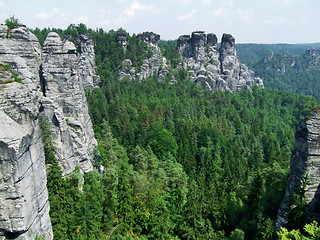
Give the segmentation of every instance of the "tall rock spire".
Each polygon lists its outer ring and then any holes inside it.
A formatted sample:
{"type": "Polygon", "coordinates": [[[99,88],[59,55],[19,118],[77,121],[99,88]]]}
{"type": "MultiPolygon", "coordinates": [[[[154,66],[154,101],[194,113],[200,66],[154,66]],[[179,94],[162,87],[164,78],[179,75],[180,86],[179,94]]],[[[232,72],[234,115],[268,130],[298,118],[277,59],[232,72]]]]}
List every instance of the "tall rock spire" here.
{"type": "Polygon", "coordinates": [[[202,87],[211,90],[223,90],[238,91],[255,85],[263,87],[263,83],[261,79],[254,76],[254,72],[249,70],[244,64],[241,64],[236,54],[235,45],[235,38],[229,34],[223,34],[220,50],[218,49],[217,38],[215,34],[211,33],[207,34],[203,31],[197,31],[192,33],[191,37],[188,35],[179,36],[177,44],[177,49],[184,61],[184,66],[182,66],[188,70],[189,75],[194,82],[201,84],[202,87]]]}
{"type": "Polygon", "coordinates": [[[295,145],[290,162],[290,173],[286,190],[286,194],[279,209],[277,223],[277,228],[283,227],[288,221],[287,217],[288,209],[289,209],[288,202],[290,195],[294,194],[293,190],[301,186],[302,179],[307,175],[309,184],[307,187],[305,197],[308,204],[307,217],[311,219],[315,216],[320,216],[320,109],[315,109],[311,114],[299,127],[295,135],[295,145]]]}

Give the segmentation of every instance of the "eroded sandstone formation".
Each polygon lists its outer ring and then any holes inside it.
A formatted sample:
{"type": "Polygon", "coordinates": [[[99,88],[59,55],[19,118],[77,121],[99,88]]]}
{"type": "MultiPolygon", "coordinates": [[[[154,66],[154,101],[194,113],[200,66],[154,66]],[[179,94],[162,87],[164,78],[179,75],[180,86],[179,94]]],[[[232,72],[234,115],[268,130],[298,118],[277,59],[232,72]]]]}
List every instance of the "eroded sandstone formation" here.
{"type": "Polygon", "coordinates": [[[279,209],[277,223],[277,228],[283,227],[288,221],[286,217],[289,209],[288,202],[290,195],[294,194],[293,190],[297,189],[301,186],[302,180],[305,176],[308,176],[309,185],[307,187],[305,197],[308,204],[307,217],[311,219],[315,216],[319,216],[320,214],[320,163],[320,109],[315,109],[311,114],[299,127],[295,135],[295,145],[290,162],[290,173],[286,190],[286,194],[279,209]]]}
{"type": "MultiPolygon", "coordinates": [[[[136,69],[132,65],[131,59],[125,59],[123,62],[123,68],[120,70],[119,77],[120,80],[127,78],[131,80],[137,78],[143,80],[155,74],[156,74],[159,81],[164,81],[164,80],[168,73],[168,67],[166,63],[166,59],[162,55],[158,43],[160,40],[160,35],[152,32],[145,32],[137,35],[137,38],[143,41],[149,45],[152,52],[152,56],[144,60],[139,72],[136,72],[136,69]]],[[[124,40],[124,32],[119,32],[116,39],[122,43],[126,43],[124,46],[128,43],[127,40],[124,40]]]]}
{"type": "Polygon", "coordinates": [[[49,240],[53,238],[49,212],[48,192],[46,186],[46,170],[44,152],[39,124],[40,117],[46,117],[55,142],[57,157],[65,175],[71,173],[77,164],[83,173],[92,170],[92,159],[96,143],[84,93],[84,87],[92,88],[98,85],[99,79],[95,74],[94,50],[92,40],[85,36],[80,36],[78,40],[78,48],[71,42],[66,39],[61,40],[59,35],[55,33],[49,33],[42,50],[36,37],[24,26],[10,30],[4,25],[0,25],[0,145],[0,239],[34,239],[37,233],[49,240]],[[17,82],[11,71],[17,72],[22,83],[17,82]]]}
{"type": "MultiPolygon", "coordinates": [[[[74,169],[77,164],[84,173],[92,170],[92,160],[94,149],[97,144],[94,135],[84,92],[84,86],[93,85],[93,83],[85,80],[91,76],[84,74],[86,68],[82,61],[84,61],[81,55],[76,54],[74,44],[67,40],[62,41],[57,33],[51,32],[48,36],[44,43],[43,49],[41,70],[40,68],[43,96],[41,102],[44,114],[50,122],[50,126],[54,139],[57,157],[63,170],[64,174],[70,174],[74,169]]],[[[93,70],[90,63],[90,68],[89,72],[93,70]]]]}
{"type": "MultiPolygon", "coordinates": [[[[236,54],[234,37],[229,34],[224,34],[219,49],[216,35],[211,33],[207,34],[203,31],[196,31],[189,35],[183,35],[178,38],[177,43],[177,49],[181,56],[183,63],[181,67],[186,69],[192,81],[201,85],[204,89],[215,90],[220,90],[239,91],[245,88],[257,85],[263,88],[263,81],[259,78],[255,76],[254,72],[248,69],[245,65],[240,63],[236,54]]],[[[145,59],[140,71],[138,73],[132,66],[132,61],[126,58],[123,62],[123,68],[120,72],[119,77],[120,80],[127,78],[131,79],[138,78],[142,80],[155,74],[160,81],[164,81],[169,71],[165,58],[162,55],[158,45],[161,36],[152,32],[145,32],[137,35],[139,39],[147,43],[150,47],[153,53],[152,57],[145,59]]],[[[129,43],[123,32],[119,32],[117,36],[118,42],[125,46],[129,43]]]]}
{"type": "Polygon", "coordinates": [[[178,50],[184,62],[184,66],[188,71],[189,75],[193,81],[200,84],[203,88],[211,90],[223,90],[238,91],[248,87],[256,85],[262,87],[263,87],[263,83],[261,79],[254,76],[254,72],[248,69],[245,65],[240,63],[236,54],[234,37],[229,34],[223,34],[220,49],[218,47],[216,35],[211,33],[207,34],[203,31],[197,31],[192,33],[192,35],[183,35],[178,38],[178,50]]]}
{"type": "Polygon", "coordinates": [[[40,106],[39,101],[41,98],[39,77],[38,72],[41,61],[41,48],[35,36],[29,32],[27,28],[22,27],[8,31],[6,26],[0,24],[0,62],[2,65],[0,79],[0,170],[0,239],[33,239],[37,233],[42,234],[48,239],[52,239],[52,232],[49,213],[48,193],[46,187],[46,177],[44,153],[39,125],[39,110],[40,106]],[[18,73],[23,83],[15,82],[10,72],[4,68],[4,64],[9,66],[18,73]]]}

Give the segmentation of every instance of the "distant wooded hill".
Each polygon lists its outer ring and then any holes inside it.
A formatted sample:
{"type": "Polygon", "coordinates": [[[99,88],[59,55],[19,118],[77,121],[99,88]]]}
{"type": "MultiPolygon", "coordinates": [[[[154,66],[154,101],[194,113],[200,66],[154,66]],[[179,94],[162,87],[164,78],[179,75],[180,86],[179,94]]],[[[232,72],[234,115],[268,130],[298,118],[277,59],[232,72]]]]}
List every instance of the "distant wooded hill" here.
{"type": "Polygon", "coordinates": [[[306,49],[314,48],[316,49],[320,49],[320,42],[318,43],[295,44],[255,44],[251,43],[245,44],[236,44],[237,55],[243,63],[250,67],[260,59],[270,52],[287,52],[292,55],[301,55],[305,53],[306,49]]]}
{"type": "Polygon", "coordinates": [[[265,88],[283,90],[289,92],[320,97],[320,43],[314,43],[312,44],[240,44],[236,45],[237,50],[237,54],[242,62],[243,62],[256,73],[257,76],[263,79],[265,88]]]}

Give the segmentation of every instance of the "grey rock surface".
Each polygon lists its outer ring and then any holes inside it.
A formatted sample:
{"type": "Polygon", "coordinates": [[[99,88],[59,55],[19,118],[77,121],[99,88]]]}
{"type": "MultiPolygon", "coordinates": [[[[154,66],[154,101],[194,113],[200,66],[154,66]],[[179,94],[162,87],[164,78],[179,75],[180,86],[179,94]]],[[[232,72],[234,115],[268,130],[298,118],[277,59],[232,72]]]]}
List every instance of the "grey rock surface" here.
{"type": "Polygon", "coordinates": [[[78,65],[79,81],[83,83],[83,87],[92,89],[99,86],[100,81],[100,77],[99,76],[95,74],[96,65],[95,60],[94,43],[92,39],[85,35],[82,34],[78,36],[77,43],[79,45],[79,49],[78,58],[79,58],[78,65]]]}
{"type": "Polygon", "coordinates": [[[0,239],[33,239],[38,234],[43,235],[48,240],[53,238],[49,212],[48,192],[46,186],[46,168],[39,124],[39,116],[45,116],[55,137],[56,153],[65,175],[73,171],[78,164],[83,172],[91,171],[93,154],[96,143],[84,93],[84,87],[94,88],[99,84],[99,78],[94,74],[95,69],[93,41],[85,36],[79,36],[78,50],[73,43],[66,39],[61,40],[57,33],[49,33],[42,50],[36,37],[24,26],[10,30],[4,25],[0,25],[0,181],[0,239]],[[12,70],[18,73],[23,83],[15,82],[10,71],[6,70],[5,65],[9,65],[12,70]]]}
{"type": "Polygon", "coordinates": [[[211,33],[207,34],[203,31],[197,31],[192,33],[191,37],[188,35],[183,35],[178,38],[177,44],[178,50],[184,62],[183,68],[187,69],[190,77],[195,83],[201,83],[201,86],[210,90],[222,90],[239,91],[247,87],[250,87],[255,85],[263,87],[263,82],[261,79],[254,76],[254,72],[248,69],[245,65],[240,63],[236,54],[234,37],[229,34],[225,34],[223,35],[220,49],[218,49],[217,39],[216,35],[211,33]]]}
{"type": "Polygon", "coordinates": [[[137,38],[154,46],[158,46],[158,42],[160,41],[160,35],[152,32],[144,32],[142,33],[137,35],[137,38]]]}
{"type": "Polygon", "coordinates": [[[51,130],[54,138],[56,149],[56,154],[59,160],[64,174],[67,175],[74,171],[77,164],[84,173],[92,170],[92,160],[95,148],[97,144],[95,140],[84,91],[84,87],[94,87],[94,56],[92,40],[90,40],[84,36],[81,36],[81,48],[82,52],[78,55],[74,51],[62,52],[59,50],[63,48],[63,42],[57,34],[50,33],[44,43],[44,51],[42,56],[41,75],[41,81],[43,85],[43,92],[44,96],[41,102],[44,109],[44,115],[49,121],[51,130]]]}
{"type": "Polygon", "coordinates": [[[33,239],[37,234],[41,234],[48,239],[52,239],[53,237],[49,215],[48,193],[46,187],[46,181],[45,161],[43,148],[38,120],[39,114],[38,107],[39,109],[38,95],[36,91],[31,91],[26,85],[19,83],[14,82],[0,85],[1,90],[0,101],[0,206],[0,239],[33,239]]]}
{"type": "Polygon", "coordinates": [[[22,80],[22,84],[13,81],[10,84],[11,73],[1,69],[0,77],[6,81],[1,81],[0,87],[1,91],[0,98],[0,239],[33,239],[37,233],[42,234],[48,239],[52,239],[53,237],[49,215],[48,193],[46,187],[46,182],[45,161],[38,120],[39,116],[40,83],[38,73],[41,60],[41,52],[39,43],[35,36],[25,27],[16,28],[9,31],[5,25],[0,25],[0,63],[9,65],[11,69],[17,72],[22,80]]]}
{"type": "Polygon", "coordinates": [[[320,110],[318,108],[312,112],[310,117],[300,125],[295,135],[295,145],[290,162],[290,173],[286,190],[286,194],[278,211],[277,228],[283,227],[288,221],[286,217],[288,209],[288,202],[289,196],[294,193],[292,189],[296,189],[300,185],[303,178],[308,174],[309,184],[307,187],[305,197],[309,207],[307,211],[307,215],[311,220],[315,214],[315,216],[319,216],[320,212],[320,142],[320,110]]]}
{"type": "MultiPolygon", "coordinates": [[[[119,80],[122,80],[126,78],[130,80],[137,78],[141,81],[155,74],[159,81],[164,81],[169,71],[167,66],[165,57],[163,57],[159,47],[158,43],[160,39],[160,35],[152,32],[144,32],[137,35],[137,38],[147,43],[153,53],[152,56],[144,60],[139,73],[132,65],[132,61],[129,59],[125,59],[122,63],[123,66],[119,73],[119,80]]],[[[124,41],[124,34],[121,34],[121,32],[118,32],[117,38],[121,39],[121,41],[124,41]]],[[[126,47],[127,41],[125,45],[126,47]]]]}

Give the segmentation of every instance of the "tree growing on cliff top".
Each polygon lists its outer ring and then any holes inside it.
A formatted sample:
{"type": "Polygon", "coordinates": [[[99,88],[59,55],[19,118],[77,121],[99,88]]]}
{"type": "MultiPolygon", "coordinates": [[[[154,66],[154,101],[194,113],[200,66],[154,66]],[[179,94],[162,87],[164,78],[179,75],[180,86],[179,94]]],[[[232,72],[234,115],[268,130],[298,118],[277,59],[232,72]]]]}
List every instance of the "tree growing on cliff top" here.
{"type": "Polygon", "coordinates": [[[18,19],[17,19],[13,16],[5,20],[5,23],[10,30],[15,28],[21,26],[21,24],[18,19]]]}

